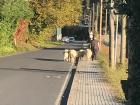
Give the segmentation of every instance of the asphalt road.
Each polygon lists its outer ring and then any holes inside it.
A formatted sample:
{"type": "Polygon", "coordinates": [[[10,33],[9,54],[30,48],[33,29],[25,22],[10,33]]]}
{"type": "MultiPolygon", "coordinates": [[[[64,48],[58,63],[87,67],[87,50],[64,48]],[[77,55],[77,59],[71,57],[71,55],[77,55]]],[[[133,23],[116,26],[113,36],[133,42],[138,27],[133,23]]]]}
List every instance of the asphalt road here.
{"type": "Polygon", "coordinates": [[[63,84],[65,80],[71,65],[70,63],[63,62],[63,52],[65,48],[78,48],[82,45],[80,44],[66,44],[68,45],[60,46],[60,47],[44,49],[36,51],[21,54],[5,57],[1,57],[0,60],[0,105],[54,105],[56,100],[57,99],[63,84]]]}

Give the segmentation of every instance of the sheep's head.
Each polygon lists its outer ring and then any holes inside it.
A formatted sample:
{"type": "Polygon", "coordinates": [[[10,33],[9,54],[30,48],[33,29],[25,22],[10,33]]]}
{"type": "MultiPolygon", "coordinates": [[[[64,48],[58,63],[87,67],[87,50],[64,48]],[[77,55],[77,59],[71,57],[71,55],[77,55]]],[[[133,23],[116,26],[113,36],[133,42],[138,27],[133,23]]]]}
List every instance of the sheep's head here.
{"type": "Polygon", "coordinates": [[[70,50],[66,49],[65,50],[64,52],[68,52],[70,50]]]}

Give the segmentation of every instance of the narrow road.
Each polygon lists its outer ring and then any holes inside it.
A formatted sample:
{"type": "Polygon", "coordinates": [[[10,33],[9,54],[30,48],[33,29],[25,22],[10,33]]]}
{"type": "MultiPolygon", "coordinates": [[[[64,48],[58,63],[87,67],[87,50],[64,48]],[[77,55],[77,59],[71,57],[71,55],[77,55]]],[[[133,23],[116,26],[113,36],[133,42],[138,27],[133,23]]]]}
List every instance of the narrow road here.
{"type": "Polygon", "coordinates": [[[78,48],[82,45],[80,44],[67,44],[59,47],[44,49],[36,51],[26,53],[5,57],[0,58],[0,105],[54,105],[57,99],[63,84],[70,69],[71,65],[70,63],[63,62],[63,52],[65,48],[78,48]]]}

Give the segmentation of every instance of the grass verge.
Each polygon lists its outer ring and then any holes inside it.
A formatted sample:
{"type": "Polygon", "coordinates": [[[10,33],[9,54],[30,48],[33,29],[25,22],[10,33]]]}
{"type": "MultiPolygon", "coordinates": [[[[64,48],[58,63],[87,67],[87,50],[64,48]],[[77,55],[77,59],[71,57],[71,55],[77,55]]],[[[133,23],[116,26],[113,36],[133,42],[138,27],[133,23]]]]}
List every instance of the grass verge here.
{"type": "Polygon", "coordinates": [[[118,64],[117,63],[116,68],[110,68],[109,65],[109,59],[108,55],[109,57],[108,47],[107,47],[104,45],[103,45],[98,57],[101,62],[102,67],[104,68],[106,77],[107,77],[109,82],[111,83],[113,91],[114,92],[116,97],[117,97],[117,100],[122,102],[122,101],[124,102],[125,101],[125,97],[123,92],[121,84],[121,80],[126,80],[127,78],[127,72],[126,74],[127,66],[127,62],[123,65],[118,64]]]}
{"type": "Polygon", "coordinates": [[[0,48],[0,56],[3,56],[10,55],[22,52],[32,51],[37,49],[40,48],[47,48],[54,47],[60,45],[62,45],[64,43],[62,42],[57,41],[53,42],[49,41],[45,43],[40,43],[42,44],[39,43],[35,45],[37,46],[34,46],[29,43],[23,43],[19,45],[16,47],[10,47],[4,46],[0,48]]]}

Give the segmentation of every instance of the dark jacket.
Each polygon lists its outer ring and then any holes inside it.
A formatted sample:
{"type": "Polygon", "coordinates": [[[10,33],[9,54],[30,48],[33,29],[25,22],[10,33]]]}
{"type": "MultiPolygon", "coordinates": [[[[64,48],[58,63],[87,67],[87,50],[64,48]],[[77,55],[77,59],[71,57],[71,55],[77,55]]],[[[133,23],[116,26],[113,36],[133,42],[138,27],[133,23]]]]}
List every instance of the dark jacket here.
{"type": "Polygon", "coordinates": [[[92,40],[91,43],[91,49],[94,50],[99,50],[99,41],[97,40],[92,40]]]}

